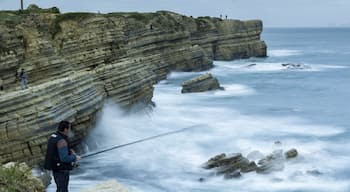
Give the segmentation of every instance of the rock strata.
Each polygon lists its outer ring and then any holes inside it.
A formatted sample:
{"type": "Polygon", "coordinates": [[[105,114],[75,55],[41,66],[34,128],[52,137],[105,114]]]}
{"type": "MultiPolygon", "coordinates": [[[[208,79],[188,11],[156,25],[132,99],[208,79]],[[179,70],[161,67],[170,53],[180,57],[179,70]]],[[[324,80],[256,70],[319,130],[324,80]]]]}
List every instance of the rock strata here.
{"type": "MultiPolygon", "coordinates": [[[[266,174],[277,171],[282,171],[284,168],[286,159],[297,158],[297,151],[294,149],[290,149],[284,155],[282,150],[276,150],[272,153],[264,157],[256,162],[241,155],[241,153],[237,153],[229,155],[223,153],[213,157],[206,162],[202,167],[205,169],[213,169],[216,175],[224,175],[224,179],[240,178],[244,173],[253,172],[262,174],[266,174]]],[[[247,156],[254,159],[261,156],[261,153],[257,151],[253,151],[247,156]]],[[[204,178],[200,178],[200,181],[204,181],[204,178]]]]}
{"type": "Polygon", "coordinates": [[[97,114],[106,98],[117,103],[123,107],[129,107],[138,103],[151,103],[155,83],[165,78],[170,71],[197,71],[206,70],[212,67],[213,59],[220,60],[227,60],[257,56],[266,57],[266,44],[259,38],[262,31],[262,22],[257,20],[248,21],[230,20],[223,21],[216,18],[205,17],[193,18],[171,12],[161,11],[154,13],[114,13],[104,14],[82,13],[70,13],[60,14],[58,8],[42,9],[32,5],[29,10],[17,11],[0,11],[0,78],[2,82],[3,90],[0,94],[0,163],[12,161],[26,162],[30,164],[35,164],[41,161],[45,152],[47,137],[56,129],[58,122],[64,119],[72,121],[76,131],[76,139],[73,144],[77,144],[88,132],[93,125],[97,114]],[[28,74],[29,89],[21,91],[17,76],[22,67],[28,74]]]}
{"type": "Polygon", "coordinates": [[[209,73],[202,75],[191,79],[187,81],[183,82],[182,87],[182,93],[186,93],[201,92],[213,90],[222,89],[224,89],[220,87],[219,81],[215,78],[209,73]]]}

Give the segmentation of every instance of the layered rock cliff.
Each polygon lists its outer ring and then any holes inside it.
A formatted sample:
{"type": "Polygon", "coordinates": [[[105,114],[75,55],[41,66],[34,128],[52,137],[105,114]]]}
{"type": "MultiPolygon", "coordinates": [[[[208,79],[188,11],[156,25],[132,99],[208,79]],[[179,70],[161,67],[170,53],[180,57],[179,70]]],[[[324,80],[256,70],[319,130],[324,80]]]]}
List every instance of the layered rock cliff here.
{"type": "Polygon", "coordinates": [[[32,164],[40,161],[45,153],[47,137],[55,130],[58,122],[65,119],[72,121],[76,131],[76,143],[87,134],[88,130],[93,126],[96,114],[102,106],[105,99],[109,98],[122,106],[127,107],[137,103],[150,103],[153,95],[153,85],[158,81],[166,78],[167,73],[174,70],[181,71],[195,71],[206,70],[212,67],[213,60],[229,60],[254,56],[261,57],[266,56],[266,44],[259,39],[262,31],[262,21],[251,21],[225,20],[207,17],[194,18],[164,11],[153,13],[112,13],[108,14],[74,13],[59,14],[56,9],[45,10],[39,9],[19,12],[7,11],[0,12],[0,77],[3,82],[4,91],[0,93],[0,163],[11,161],[24,161],[32,164]],[[29,89],[21,90],[17,78],[19,72],[22,67],[28,72],[29,89]]]}

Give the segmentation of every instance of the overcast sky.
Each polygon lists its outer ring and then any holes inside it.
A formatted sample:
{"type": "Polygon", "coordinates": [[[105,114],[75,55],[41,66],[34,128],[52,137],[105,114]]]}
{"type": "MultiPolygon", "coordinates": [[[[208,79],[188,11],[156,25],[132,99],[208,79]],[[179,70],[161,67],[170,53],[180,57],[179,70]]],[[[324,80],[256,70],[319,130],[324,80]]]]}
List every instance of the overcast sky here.
{"type": "MultiPolygon", "coordinates": [[[[242,19],[263,19],[265,27],[350,27],[350,0],[24,0],[26,8],[30,3],[34,3],[42,7],[49,7],[56,6],[60,8],[61,12],[75,12],[80,11],[99,12],[112,12],[129,11],[148,12],[160,10],[168,10],[178,12],[190,16],[211,16],[228,15],[229,18],[242,19]]],[[[0,0],[0,9],[18,9],[20,0],[0,0]]]]}

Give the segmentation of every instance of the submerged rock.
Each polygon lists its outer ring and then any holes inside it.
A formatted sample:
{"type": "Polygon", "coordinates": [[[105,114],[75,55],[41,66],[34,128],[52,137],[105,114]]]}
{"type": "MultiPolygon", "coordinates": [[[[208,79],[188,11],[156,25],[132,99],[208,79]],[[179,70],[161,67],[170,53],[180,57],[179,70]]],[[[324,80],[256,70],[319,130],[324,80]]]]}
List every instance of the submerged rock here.
{"type": "Polygon", "coordinates": [[[306,174],[314,176],[319,176],[323,174],[323,173],[318,170],[310,170],[306,171],[306,174]]]}
{"type": "Polygon", "coordinates": [[[115,180],[110,180],[112,181],[109,181],[99,184],[92,188],[80,191],[81,192],[128,192],[129,190],[125,187],[123,186],[115,180]]]}
{"type": "Polygon", "coordinates": [[[244,67],[249,68],[256,66],[258,64],[252,63],[254,64],[249,64],[244,67]]]}
{"type": "Polygon", "coordinates": [[[257,171],[257,173],[269,173],[275,171],[282,171],[284,168],[284,162],[283,151],[281,150],[275,150],[273,153],[258,161],[259,168],[258,166],[257,171]]]}
{"type": "Polygon", "coordinates": [[[212,90],[223,89],[220,85],[217,79],[213,77],[210,73],[208,73],[191,79],[187,81],[183,82],[182,87],[183,87],[181,92],[184,93],[201,92],[208,91],[212,90]]]}
{"type": "Polygon", "coordinates": [[[286,152],[285,153],[285,157],[288,159],[297,157],[298,153],[299,152],[295,149],[291,149],[286,152]]]}
{"type": "Polygon", "coordinates": [[[302,64],[285,63],[280,65],[282,65],[282,66],[288,69],[304,69],[309,68],[309,66],[302,64]]]}

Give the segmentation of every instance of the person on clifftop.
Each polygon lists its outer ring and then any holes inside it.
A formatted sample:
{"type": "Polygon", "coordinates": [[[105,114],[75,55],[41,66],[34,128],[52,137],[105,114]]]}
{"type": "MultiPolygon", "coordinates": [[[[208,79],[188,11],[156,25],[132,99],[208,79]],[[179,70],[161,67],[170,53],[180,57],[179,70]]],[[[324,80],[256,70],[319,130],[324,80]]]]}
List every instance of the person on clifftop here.
{"type": "Polygon", "coordinates": [[[20,81],[22,90],[26,89],[28,88],[27,84],[28,82],[27,78],[28,78],[27,74],[22,67],[19,77],[20,81]]]}
{"type": "Polygon", "coordinates": [[[55,183],[57,187],[57,192],[68,192],[69,176],[70,170],[74,169],[73,168],[73,163],[81,159],[81,157],[75,154],[74,150],[69,148],[69,143],[68,138],[72,138],[74,134],[73,134],[70,122],[66,121],[61,121],[58,127],[58,131],[52,134],[48,140],[47,149],[45,160],[44,168],[48,170],[52,170],[55,183]]]}

